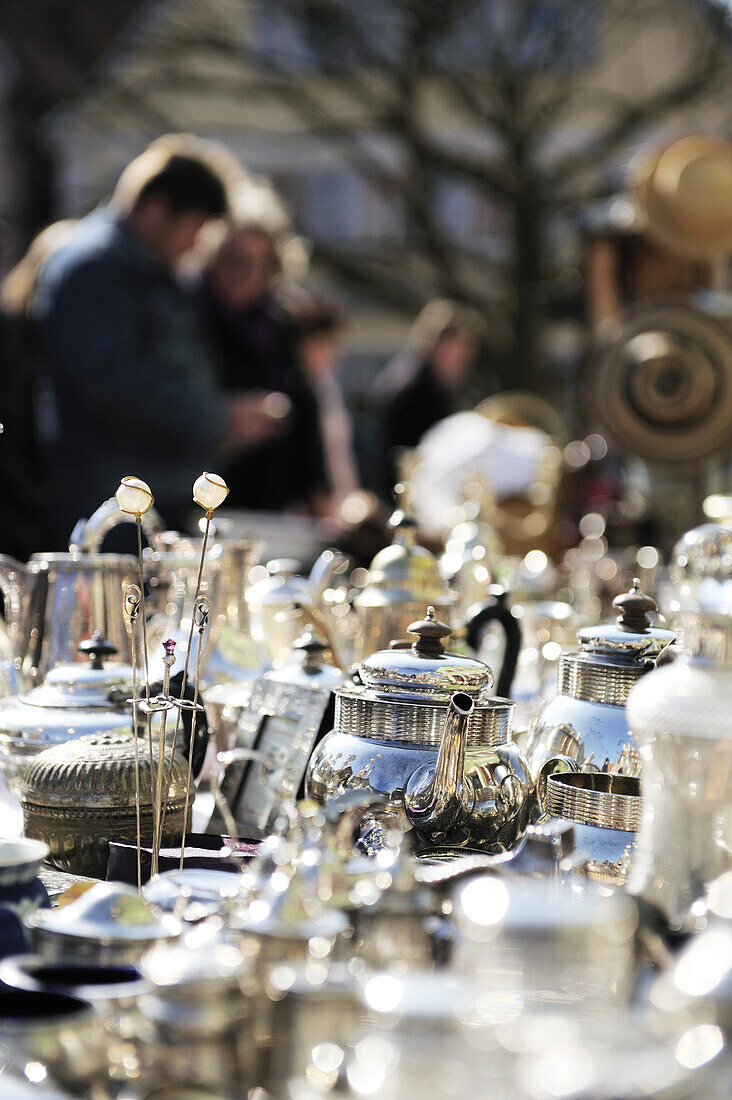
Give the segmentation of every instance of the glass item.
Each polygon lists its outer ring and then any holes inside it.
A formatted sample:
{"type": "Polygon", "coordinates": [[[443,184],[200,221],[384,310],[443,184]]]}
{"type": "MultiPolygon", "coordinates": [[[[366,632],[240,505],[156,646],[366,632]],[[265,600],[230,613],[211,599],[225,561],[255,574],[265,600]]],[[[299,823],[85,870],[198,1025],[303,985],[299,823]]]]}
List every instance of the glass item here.
{"type": "Polygon", "coordinates": [[[708,525],[689,531],[673,550],[677,597],[672,610],[680,626],[683,655],[656,671],[634,689],[628,700],[628,719],[641,753],[644,805],[630,887],[660,908],[672,929],[694,929],[704,918],[704,894],[708,883],[732,868],[732,524],[708,525]]]}

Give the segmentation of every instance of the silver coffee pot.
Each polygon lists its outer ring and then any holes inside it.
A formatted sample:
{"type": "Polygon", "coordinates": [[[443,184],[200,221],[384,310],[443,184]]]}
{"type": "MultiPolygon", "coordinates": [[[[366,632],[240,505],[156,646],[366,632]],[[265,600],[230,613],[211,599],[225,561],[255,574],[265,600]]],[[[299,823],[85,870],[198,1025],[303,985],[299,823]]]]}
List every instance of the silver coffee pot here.
{"type": "Polygon", "coordinates": [[[581,629],[578,633],[579,651],[560,656],[557,694],[542,707],[530,727],[527,754],[540,801],[544,796],[547,776],[555,771],[590,771],[636,776],[640,774],[640,758],[625,715],[625,705],[630,689],[653,667],[660,651],[674,639],[674,632],[651,625],[651,618],[657,609],[656,601],[640,592],[639,582],[635,580],[633,588],[613,601],[619,613],[615,622],[581,629]]]}
{"type": "Polygon", "coordinates": [[[360,663],[358,684],[345,684],[335,689],[335,727],[316,748],[309,765],[305,788],[316,801],[325,803],[349,790],[367,790],[383,798],[384,813],[404,829],[415,828],[421,848],[477,848],[490,851],[510,850],[522,836],[528,821],[532,790],[527,764],[510,738],[512,701],[491,697],[492,673],[485,664],[461,654],[446,652],[442,642],[452,634],[449,626],[437,620],[434,607],[428,608],[426,618],[408,627],[416,639],[410,650],[398,648],[375,653],[360,663]]]}
{"type": "Polygon", "coordinates": [[[292,651],[296,639],[301,636],[309,621],[313,621],[326,638],[335,661],[340,663],[338,642],[335,637],[330,614],[323,606],[323,595],[333,582],[335,575],[341,572],[348,560],[340,552],[328,549],[322,552],[314,564],[307,578],[298,574],[300,563],[289,559],[278,559],[267,563],[268,574],[250,587],[246,595],[251,636],[255,643],[267,651],[272,661],[287,659],[292,651]]]}
{"type": "MultiPolygon", "coordinates": [[[[120,653],[127,654],[128,646],[123,613],[122,591],[125,584],[138,581],[138,567],[134,555],[101,553],[101,543],[107,532],[120,523],[132,521],[133,517],[121,512],[115,498],[102,504],[89,520],[80,521],[73,532],[68,553],[36,553],[26,565],[0,554],[0,587],[5,603],[5,612],[16,665],[33,684],[39,684],[53,666],[78,661],[78,645],[98,629],[120,653]]],[[[147,540],[155,539],[162,525],[152,510],[142,518],[147,540]]]]}
{"type": "Polygon", "coordinates": [[[448,623],[457,603],[457,595],[451,592],[441,575],[434,555],[416,542],[417,522],[401,511],[396,511],[388,523],[393,532],[392,543],[377,553],[370,565],[368,573],[368,583],[354,599],[353,606],[359,619],[360,632],[357,642],[357,659],[361,660],[373,653],[387,648],[392,640],[405,638],[410,624],[421,616],[426,605],[432,605],[444,621],[448,623]]]}

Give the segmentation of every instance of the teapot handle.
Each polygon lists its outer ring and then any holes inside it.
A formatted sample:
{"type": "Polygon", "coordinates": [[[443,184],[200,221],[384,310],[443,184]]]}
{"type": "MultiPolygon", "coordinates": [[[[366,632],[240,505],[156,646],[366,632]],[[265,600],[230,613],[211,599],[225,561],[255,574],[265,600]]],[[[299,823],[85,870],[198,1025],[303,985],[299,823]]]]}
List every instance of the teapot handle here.
{"type": "MultiPolygon", "coordinates": [[[[87,553],[99,553],[107,533],[120,524],[128,522],[135,523],[135,517],[121,511],[115,497],[111,497],[100,505],[89,519],[81,519],[76,523],[69,541],[69,550],[87,553]]],[[[140,518],[142,529],[149,544],[154,545],[164,526],[159,514],[152,508],[140,518]]]]}
{"type": "Polygon", "coordinates": [[[515,672],[522,641],[520,625],[506,603],[507,593],[500,585],[491,585],[488,590],[489,599],[470,608],[467,614],[465,625],[466,639],[469,646],[475,651],[479,648],[485,628],[489,622],[496,621],[500,623],[505,633],[506,643],[503,661],[497,680],[496,695],[508,699],[515,672]]]}

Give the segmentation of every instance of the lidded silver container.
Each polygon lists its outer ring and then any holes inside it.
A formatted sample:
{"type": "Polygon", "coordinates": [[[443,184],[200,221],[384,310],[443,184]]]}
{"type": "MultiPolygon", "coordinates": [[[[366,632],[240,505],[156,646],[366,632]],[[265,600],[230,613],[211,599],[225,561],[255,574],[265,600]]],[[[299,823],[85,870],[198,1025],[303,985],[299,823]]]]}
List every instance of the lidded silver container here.
{"type": "Polygon", "coordinates": [[[653,667],[660,651],[674,639],[673,632],[651,625],[651,618],[657,609],[655,601],[641,592],[637,580],[631,590],[613,600],[619,614],[615,622],[582,629],[578,632],[579,650],[563,655],[559,659],[557,695],[544,705],[530,727],[527,753],[532,774],[537,781],[540,800],[544,797],[547,775],[556,770],[605,772],[634,776],[640,775],[640,758],[625,716],[625,704],[631,689],[653,667]]]}

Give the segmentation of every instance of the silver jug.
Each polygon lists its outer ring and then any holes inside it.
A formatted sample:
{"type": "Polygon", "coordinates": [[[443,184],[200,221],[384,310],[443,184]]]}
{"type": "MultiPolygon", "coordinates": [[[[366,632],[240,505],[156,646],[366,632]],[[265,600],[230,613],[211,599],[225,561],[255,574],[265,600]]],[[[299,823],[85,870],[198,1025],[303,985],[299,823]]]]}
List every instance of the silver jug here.
{"type": "Polygon", "coordinates": [[[382,797],[385,815],[404,829],[415,828],[421,845],[501,851],[512,848],[522,836],[528,820],[532,790],[525,761],[510,739],[511,700],[491,697],[492,673],[486,665],[469,657],[444,651],[443,641],[452,633],[447,625],[436,620],[435,608],[429,608],[425,619],[409,626],[416,640],[410,650],[396,649],[376,653],[365,659],[358,670],[361,683],[336,687],[335,727],[316,748],[309,765],[305,788],[311,797],[324,804],[349,790],[367,790],[382,797]],[[455,812],[444,829],[448,814],[418,811],[417,801],[427,776],[431,778],[436,805],[449,805],[455,812]]]}
{"type": "MultiPolygon", "coordinates": [[[[268,666],[267,654],[250,636],[246,597],[251,569],[259,560],[263,544],[255,540],[230,538],[217,530],[208,545],[200,592],[210,601],[209,625],[205,634],[201,671],[207,684],[248,681],[261,674],[268,666]]],[[[177,662],[173,667],[173,675],[183,667],[197,587],[202,545],[201,538],[184,535],[174,531],[166,531],[159,534],[145,554],[147,570],[150,576],[150,606],[153,612],[148,628],[148,647],[154,666],[154,675],[162,676],[158,643],[168,636],[178,641],[177,662]]],[[[194,631],[192,662],[196,660],[198,636],[194,631]]]]}
{"type": "MultiPolygon", "coordinates": [[[[139,573],[136,558],[130,555],[100,553],[101,542],[108,531],[120,523],[134,521],[133,517],[122,512],[112,497],[102,505],[89,520],[79,522],[72,535],[68,553],[37,553],[24,565],[7,556],[0,556],[0,586],[5,602],[8,631],[13,647],[15,664],[32,684],[39,684],[50,669],[59,664],[69,664],[79,660],[78,645],[97,629],[123,655],[128,655],[128,643],[123,614],[122,592],[125,584],[138,582],[139,573]]],[[[147,539],[156,538],[160,526],[158,518],[153,512],[142,518],[147,539]]]]}

